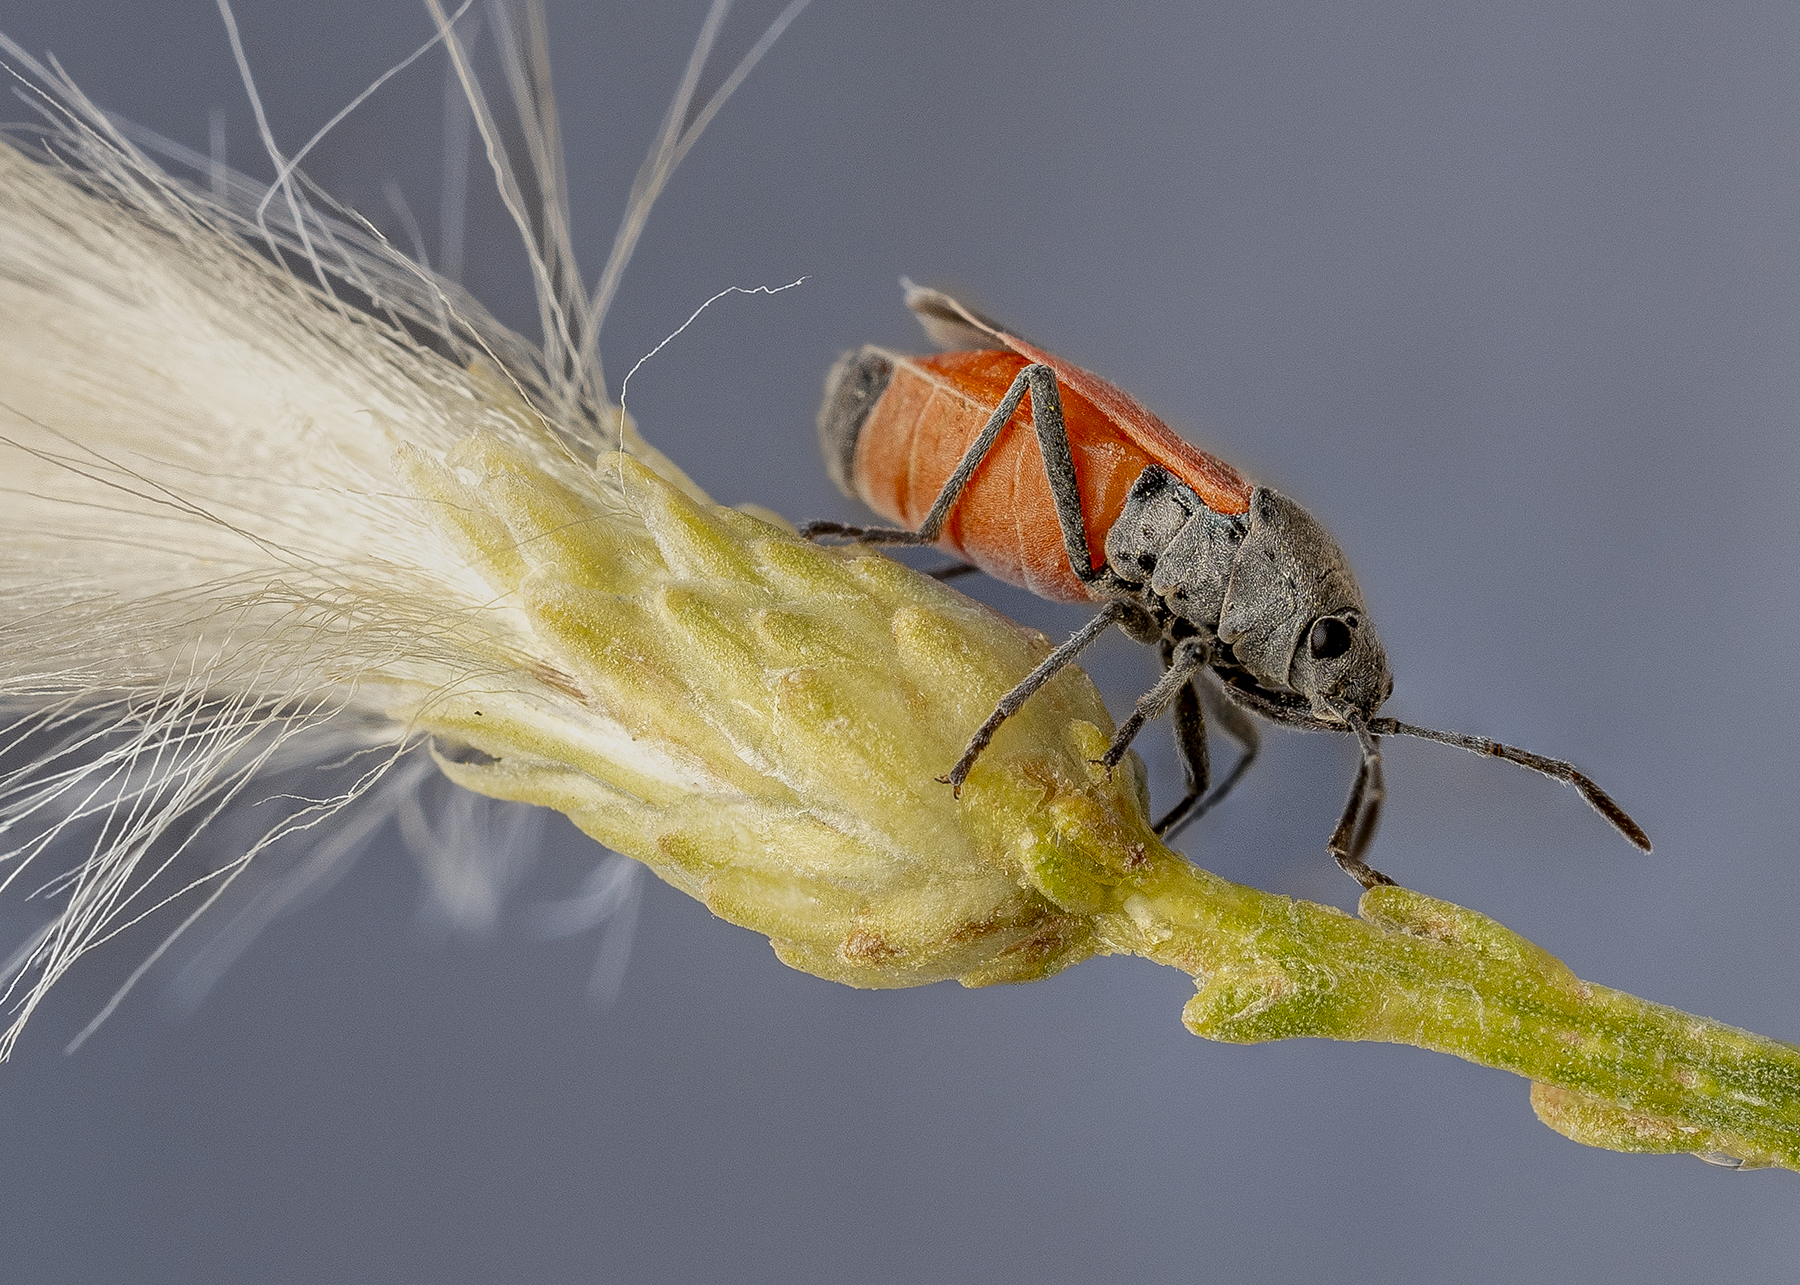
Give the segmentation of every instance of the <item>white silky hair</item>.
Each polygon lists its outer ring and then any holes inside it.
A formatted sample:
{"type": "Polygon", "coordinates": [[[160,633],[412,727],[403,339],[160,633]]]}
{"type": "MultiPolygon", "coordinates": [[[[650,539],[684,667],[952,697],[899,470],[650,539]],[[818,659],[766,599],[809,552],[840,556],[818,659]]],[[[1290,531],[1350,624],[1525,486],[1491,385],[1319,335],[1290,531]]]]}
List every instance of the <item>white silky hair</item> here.
{"type": "MultiPolygon", "coordinates": [[[[730,1],[714,0],[659,134],[639,172],[608,261],[590,291],[576,268],[541,4],[490,2],[486,13],[525,153],[515,161],[476,78],[461,18],[426,0],[441,45],[531,263],[543,340],[534,344],[503,327],[453,281],[434,274],[314,186],[297,163],[325,131],[290,158],[270,134],[229,6],[218,1],[278,181],[268,186],[107,116],[61,71],[0,36],[0,52],[43,123],[0,142],[0,641],[0,895],[44,907],[0,978],[2,1059],[49,988],[83,955],[173,900],[189,906],[165,946],[228,890],[257,854],[288,835],[311,845],[305,858],[239,905],[228,927],[183,970],[177,989],[194,1002],[266,921],[336,878],[382,825],[395,821],[423,861],[444,925],[491,928],[531,846],[518,809],[468,797],[426,809],[435,769],[403,713],[463,684],[532,668],[533,636],[396,482],[390,459],[406,443],[437,454],[477,430],[504,436],[550,477],[588,476],[598,455],[615,447],[654,457],[609,397],[597,346],[602,321],[652,205],[695,138],[807,0],[791,3],[707,101],[697,90],[730,1]],[[231,850],[195,871],[197,851],[277,783],[286,787],[231,850]],[[152,154],[196,177],[174,178],[152,154]]],[[[607,857],[575,898],[538,916],[546,935],[569,933],[635,907],[639,866],[607,857]]],[[[629,927],[603,944],[595,993],[616,993],[629,927]]],[[[96,1022],[150,965],[146,959],[96,1022]]]]}

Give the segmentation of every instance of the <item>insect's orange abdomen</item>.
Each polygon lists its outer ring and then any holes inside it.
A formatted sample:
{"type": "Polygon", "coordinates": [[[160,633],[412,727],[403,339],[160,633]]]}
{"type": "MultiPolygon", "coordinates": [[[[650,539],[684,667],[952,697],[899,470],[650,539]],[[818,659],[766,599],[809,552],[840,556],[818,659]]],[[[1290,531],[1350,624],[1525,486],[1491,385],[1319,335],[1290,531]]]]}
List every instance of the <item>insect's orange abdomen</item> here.
{"type": "MultiPolygon", "coordinates": [[[[1007,350],[975,350],[915,358],[885,354],[893,371],[858,433],[851,472],[854,490],[875,512],[915,530],[1028,358],[1007,350]]],[[[991,574],[1053,600],[1084,601],[1090,596],[1071,571],[1027,401],[1016,414],[972,476],[951,514],[938,546],[991,574]]],[[[1105,535],[1121,512],[1129,489],[1147,466],[1159,463],[1191,486],[1190,474],[1209,487],[1200,497],[1223,512],[1244,512],[1250,489],[1234,471],[1180,441],[1144,410],[1141,414],[1179,447],[1151,450],[1123,433],[1115,420],[1067,377],[1059,385],[1094,567],[1103,565],[1105,535]]],[[[1124,394],[1083,371],[1086,378],[1135,407],[1124,394]]]]}

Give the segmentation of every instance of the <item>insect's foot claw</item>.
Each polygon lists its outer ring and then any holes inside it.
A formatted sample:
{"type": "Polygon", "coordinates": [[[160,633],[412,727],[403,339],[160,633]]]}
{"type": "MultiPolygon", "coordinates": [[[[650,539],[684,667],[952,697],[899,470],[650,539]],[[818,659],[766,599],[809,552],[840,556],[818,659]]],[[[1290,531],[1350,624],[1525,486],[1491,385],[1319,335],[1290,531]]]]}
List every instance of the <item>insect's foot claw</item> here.
{"type": "Polygon", "coordinates": [[[1365,890],[1381,886],[1399,886],[1396,881],[1371,867],[1359,858],[1348,854],[1334,851],[1330,854],[1343,871],[1356,880],[1365,890]]]}

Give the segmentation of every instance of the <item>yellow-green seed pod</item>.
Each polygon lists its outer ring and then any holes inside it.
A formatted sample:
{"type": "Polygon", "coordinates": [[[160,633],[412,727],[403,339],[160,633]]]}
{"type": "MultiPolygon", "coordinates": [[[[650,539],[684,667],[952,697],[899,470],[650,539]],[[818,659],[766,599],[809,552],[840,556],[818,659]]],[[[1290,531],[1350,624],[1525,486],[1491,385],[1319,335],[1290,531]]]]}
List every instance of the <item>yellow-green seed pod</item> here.
{"type": "Polygon", "coordinates": [[[1112,726],[1086,675],[1070,668],[1006,725],[960,798],[936,779],[957,759],[967,730],[1049,650],[1045,639],[874,552],[822,549],[760,519],[700,502],[627,454],[602,457],[585,495],[534,473],[529,460],[486,434],[459,444],[440,463],[408,450],[404,472],[449,541],[482,568],[505,608],[519,610],[540,645],[537,684],[471,682],[407,715],[459,748],[442,756],[446,772],[471,789],[562,809],[595,838],[641,860],[725,918],[767,935],[785,962],[829,979],[874,988],[956,979],[970,985],[1041,978],[1093,953],[1092,914],[1112,901],[1041,884],[1058,817],[1071,808],[1104,814],[1136,843],[1146,843],[1141,769],[1134,757],[1113,774],[1093,763],[1112,726]],[[996,800],[1023,790],[1040,822],[1021,831],[995,822],[1017,810],[996,800]]]}

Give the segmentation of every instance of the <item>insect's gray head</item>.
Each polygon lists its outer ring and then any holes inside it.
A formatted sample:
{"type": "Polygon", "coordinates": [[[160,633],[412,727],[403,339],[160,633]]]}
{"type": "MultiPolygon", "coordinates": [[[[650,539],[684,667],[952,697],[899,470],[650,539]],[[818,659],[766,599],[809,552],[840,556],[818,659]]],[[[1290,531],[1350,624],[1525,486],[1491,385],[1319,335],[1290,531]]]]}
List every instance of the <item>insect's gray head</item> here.
{"type": "Polygon", "coordinates": [[[1383,648],[1364,612],[1357,608],[1343,608],[1310,621],[1294,654],[1288,686],[1310,699],[1315,714],[1327,715],[1347,706],[1368,717],[1391,695],[1393,684],[1383,648]]]}
{"type": "Polygon", "coordinates": [[[1345,707],[1371,716],[1393,690],[1386,657],[1343,554],[1327,531],[1298,505],[1268,488],[1258,488],[1252,495],[1248,531],[1235,559],[1218,633],[1244,667],[1264,686],[1305,696],[1315,716],[1338,722],[1345,707]]]}

